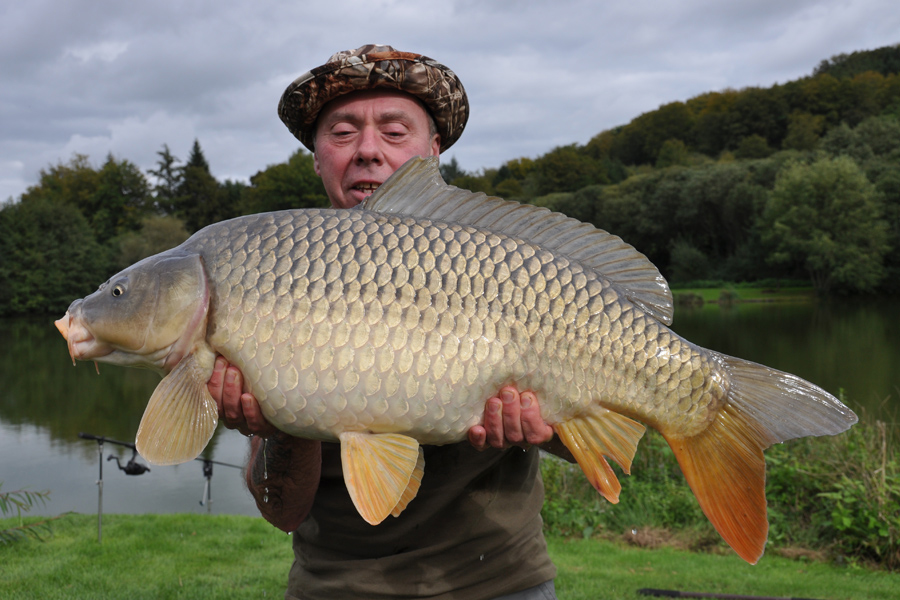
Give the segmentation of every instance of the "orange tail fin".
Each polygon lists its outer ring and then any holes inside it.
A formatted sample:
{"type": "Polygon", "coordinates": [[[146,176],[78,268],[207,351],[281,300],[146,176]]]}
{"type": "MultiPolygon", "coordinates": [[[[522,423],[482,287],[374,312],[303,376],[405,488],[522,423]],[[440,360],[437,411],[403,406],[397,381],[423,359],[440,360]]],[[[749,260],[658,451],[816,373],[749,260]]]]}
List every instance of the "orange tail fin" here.
{"type": "Polygon", "coordinates": [[[704,431],[690,438],[679,437],[677,432],[663,433],[679,461],[681,468],[703,511],[728,544],[745,560],[755,564],[763,554],[768,528],[765,492],[765,465],[763,450],[775,443],[809,435],[833,435],[844,431],[857,421],[856,415],[830,394],[801,378],[740,359],[712,353],[726,373],[729,383],[727,402],[704,431]]]}
{"type": "Polygon", "coordinates": [[[768,444],[756,437],[753,431],[726,407],[717,416],[715,421],[702,433],[692,438],[681,439],[666,437],[692,490],[703,511],[719,533],[738,555],[751,564],[755,564],[762,556],[767,538],[768,527],[765,491],[765,462],[762,451],[768,444]]]}

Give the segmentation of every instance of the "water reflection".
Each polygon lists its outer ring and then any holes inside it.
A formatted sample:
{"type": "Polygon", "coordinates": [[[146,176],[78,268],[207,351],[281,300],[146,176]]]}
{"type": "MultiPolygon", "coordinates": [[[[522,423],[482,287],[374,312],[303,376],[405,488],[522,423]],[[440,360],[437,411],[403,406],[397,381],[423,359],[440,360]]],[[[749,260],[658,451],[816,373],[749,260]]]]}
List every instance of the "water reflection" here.
{"type": "MultiPolygon", "coordinates": [[[[0,354],[0,482],[4,491],[22,488],[51,491],[51,503],[34,514],[56,514],[70,510],[91,513],[97,510],[98,443],[78,439],[79,431],[124,441],[133,441],[147,401],[160,379],[155,372],[103,365],[99,376],[92,364],[80,362],[73,367],[64,341],[48,318],[0,320],[0,339],[4,340],[0,354]]],[[[124,476],[112,463],[104,463],[104,511],[132,513],[151,512],[205,512],[209,507],[199,506],[205,481],[200,461],[172,467],[156,467],[142,476],[124,476]]],[[[239,469],[215,466],[211,486],[214,512],[258,514],[249,493],[244,489],[239,469]]],[[[220,427],[201,456],[228,464],[243,465],[247,446],[244,437],[220,427]]],[[[126,462],[131,456],[131,450],[105,443],[105,457],[113,453],[126,462]]]]}
{"type": "Polygon", "coordinates": [[[849,407],[896,425],[900,392],[900,346],[897,342],[900,331],[900,318],[894,300],[874,300],[863,302],[826,301],[787,303],[738,303],[727,307],[710,304],[697,308],[676,308],[673,329],[696,344],[792,373],[808,380],[836,395],[842,394],[849,407]]]}

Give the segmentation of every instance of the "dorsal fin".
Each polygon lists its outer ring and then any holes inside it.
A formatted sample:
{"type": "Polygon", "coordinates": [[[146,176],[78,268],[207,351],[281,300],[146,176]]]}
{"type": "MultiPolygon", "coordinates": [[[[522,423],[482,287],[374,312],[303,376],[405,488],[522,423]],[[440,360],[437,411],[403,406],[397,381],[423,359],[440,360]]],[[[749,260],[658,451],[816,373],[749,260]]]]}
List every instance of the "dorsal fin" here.
{"type": "Polygon", "coordinates": [[[439,173],[437,157],[423,158],[417,157],[409,160],[361,204],[359,208],[386,214],[413,216],[483,228],[527,241],[569,258],[600,273],[618,287],[629,300],[663,323],[671,324],[673,312],[672,295],[665,280],[658,270],[646,257],[620,238],[591,225],[542,208],[476,193],[446,184],[439,173]]]}

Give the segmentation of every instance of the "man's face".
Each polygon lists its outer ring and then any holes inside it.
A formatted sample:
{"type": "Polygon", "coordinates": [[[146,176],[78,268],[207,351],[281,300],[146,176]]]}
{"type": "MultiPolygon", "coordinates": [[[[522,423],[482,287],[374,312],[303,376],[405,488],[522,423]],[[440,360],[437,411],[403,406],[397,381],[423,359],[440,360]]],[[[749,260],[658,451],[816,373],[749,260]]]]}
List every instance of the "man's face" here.
{"type": "Polygon", "coordinates": [[[316,131],[314,161],[316,173],[321,177],[332,205],[336,208],[349,208],[358,205],[403,164],[414,156],[438,156],[440,147],[440,135],[431,132],[431,119],[420,102],[408,94],[390,90],[371,90],[358,92],[339,97],[327,104],[319,115],[316,131]]]}

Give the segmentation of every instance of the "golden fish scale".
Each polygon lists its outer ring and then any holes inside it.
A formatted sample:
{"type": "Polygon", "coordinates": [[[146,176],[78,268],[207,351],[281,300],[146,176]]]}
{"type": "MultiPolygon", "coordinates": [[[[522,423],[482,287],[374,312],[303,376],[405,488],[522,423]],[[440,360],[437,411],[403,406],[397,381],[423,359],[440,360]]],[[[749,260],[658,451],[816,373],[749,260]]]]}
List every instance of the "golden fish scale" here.
{"type": "Polygon", "coordinates": [[[603,278],[564,258],[503,235],[462,226],[356,211],[312,210],[268,214],[245,220],[227,236],[196,236],[213,286],[209,343],[240,369],[268,419],[286,431],[306,437],[333,439],[342,431],[405,432],[424,443],[446,443],[463,439],[468,428],[479,422],[486,399],[507,382],[538,393],[544,418],[554,424],[575,417],[594,401],[660,429],[687,437],[703,429],[721,404],[726,384],[712,358],[636,308],[603,278]]]}

